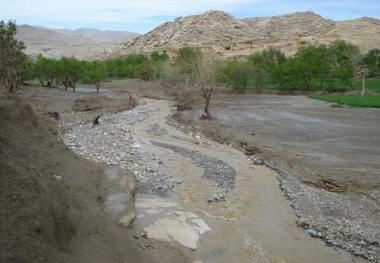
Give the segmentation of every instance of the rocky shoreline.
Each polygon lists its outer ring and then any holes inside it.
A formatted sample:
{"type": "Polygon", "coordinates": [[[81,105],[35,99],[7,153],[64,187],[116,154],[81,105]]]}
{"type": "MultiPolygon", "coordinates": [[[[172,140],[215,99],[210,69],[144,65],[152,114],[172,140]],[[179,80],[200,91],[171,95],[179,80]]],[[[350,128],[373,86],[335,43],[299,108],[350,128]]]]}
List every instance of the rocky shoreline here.
{"type": "MultiPolygon", "coordinates": [[[[357,256],[365,258],[374,262],[380,262],[380,238],[379,228],[375,229],[376,221],[370,221],[378,212],[371,199],[363,195],[350,195],[330,192],[303,184],[293,176],[286,173],[270,163],[265,164],[277,172],[281,190],[289,200],[298,218],[297,224],[301,227],[311,236],[323,239],[327,245],[344,249],[357,256]]],[[[137,193],[156,195],[163,197],[170,196],[176,188],[182,181],[165,172],[164,166],[166,161],[154,153],[143,152],[140,148],[140,142],[133,137],[130,131],[130,126],[147,119],[150,111],[155,111],[155,109],[144,108],[138,111],[128,111],[115,114],[104,114],[100,120],[102,125],[92,126],[90,115],[83,113],[72,113],[76,116],[71,116],[73,122],[60,124],[65,131],[62,135],[64,142],[76,153],[96,162],[102,162],[112,165],[119,165],[134,172],[138,181],[137,193]]],[[[209,195],[205,201],[209,203],[225,201],[229,192],[235,186],[236,171],[223,162],[177,146],[151,141],[153,145],[171,150],[188,158],[204,171],[204,176],[217,186],[216,192],[209,195]]],[[[201,135],[182,125],[169,119],[167,123],[176,129],[188,134],[194,138],[194,143],[202,143],[201,135]]],[[[168,134],[159,124],[153,123],[149,132],[159,135],[168,134]]],[[[253,165],[257,164],[256,157],[251,157],[253,165]]]]}
{"type": "Polygon", "coordinates": [[[301,183],[297,178],[276,167],[269,163],[265,164],[277,172],[281,190],[289,201],[298,218],[297,224],[313,237],[322,239],[329,246],[338,247],[350,252],[354,255],[367,259],[374,262],[379,262],[380,248],[379,229],[375,227],[377,224],[375,220],[376,216],[370,213],[377,213],[373,200],[364,195],[339,193],[329,192],[323,189],[309,186],[301,183]]]}

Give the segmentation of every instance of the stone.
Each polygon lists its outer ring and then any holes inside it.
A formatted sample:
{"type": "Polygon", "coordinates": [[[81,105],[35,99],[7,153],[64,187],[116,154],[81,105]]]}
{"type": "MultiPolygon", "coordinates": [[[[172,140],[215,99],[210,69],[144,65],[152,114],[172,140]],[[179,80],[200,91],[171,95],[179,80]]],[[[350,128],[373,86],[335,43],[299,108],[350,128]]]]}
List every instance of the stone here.
{"type": "Polygon", "coordinates": [[[136,189],[136,177],[134,173],[126,170],[119,166],[115,166],[107,169],[106,172],[107,179],[112,182],[126,187],[126,190],[133,196],[135,195],[136,189]]]}
{"type": "Polygon", "coordinates": [[[117,218],[119,225],[126,227],[130,226],[136,218],[136,210],[134,197],[127,193],[119,193],[108,196],[104,204],[105,210],[106,212],[116,218],[117,218]]]}

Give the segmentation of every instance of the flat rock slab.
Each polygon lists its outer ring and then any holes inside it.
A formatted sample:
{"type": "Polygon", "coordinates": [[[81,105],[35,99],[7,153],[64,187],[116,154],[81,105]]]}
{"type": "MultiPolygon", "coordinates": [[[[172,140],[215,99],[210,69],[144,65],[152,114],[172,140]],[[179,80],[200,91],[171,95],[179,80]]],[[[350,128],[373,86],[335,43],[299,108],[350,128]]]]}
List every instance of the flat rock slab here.
{"type": "Polygon", "coordinates": [[[155,197],[153,198],[137,198],[136,203],[139,214],[135,224],[141,226],[146,233],[147,237],[159,240],[170,241],[175,241],[188,248],[194,250],[197,248],[198,241],[201,235],[210,230],[211,230],[204,220],[200,218],[194,213],[186,211],[177,203],[160,198],[155,197]]]}

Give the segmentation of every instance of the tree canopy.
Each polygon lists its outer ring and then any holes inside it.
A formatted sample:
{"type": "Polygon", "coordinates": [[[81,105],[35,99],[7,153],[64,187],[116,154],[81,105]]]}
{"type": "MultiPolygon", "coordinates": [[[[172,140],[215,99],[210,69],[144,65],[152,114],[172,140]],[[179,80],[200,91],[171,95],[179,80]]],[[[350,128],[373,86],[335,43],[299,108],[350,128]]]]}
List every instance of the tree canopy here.
{"type": "Polygon", "coordinates": [[[3,85],[7,91],[11,93],[15,93],[18,89],[20,83],[22,79],[22,73],[24,69],[24,64],[26,61],[26,56],[23,51],[24,51],[25,47],[24,43],[16,39],[17,28],[15,21],[10,21],[6,24],[2,19],[0,22],[0,85],[3,85]]]}

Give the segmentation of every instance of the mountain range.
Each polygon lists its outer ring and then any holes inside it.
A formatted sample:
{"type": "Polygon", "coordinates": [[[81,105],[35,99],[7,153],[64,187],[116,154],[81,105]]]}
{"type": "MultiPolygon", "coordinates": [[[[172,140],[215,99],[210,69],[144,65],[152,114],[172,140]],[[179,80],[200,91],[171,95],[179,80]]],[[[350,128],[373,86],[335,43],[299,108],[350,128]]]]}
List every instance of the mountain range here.
{"type": "Polygon", "coordinates": [[[366,17],[344,21],[332,21],[312,12],[299,12],[276,16],[239,19],[222,11],[208,11],[203,14],[179,17],[172,21],[166,22],[144,35],[140,35],[126,31],[103,31],[95,29],[79,29],[75,30],[59,29],[52,29],[23,25],[18,27],[18,37],[25,42],[28,54],[42,54],[49,57],[74,56],[81,58],[111,58],[136,53],[149,54],[156,51],[161,52],[166,51],[170,56],[174,56],[177,50],[186,45],[198,47],[204,51],[215,53],[222,57],[237,57],[246,56],[269,47],[278,48],[286,54],[291,55],[301,46],[309,44],[328,44],[338,39],[343,40],[358,46],[362,52],[376,48],[380,48],[380,20],[374,18],[366,17]]]}

